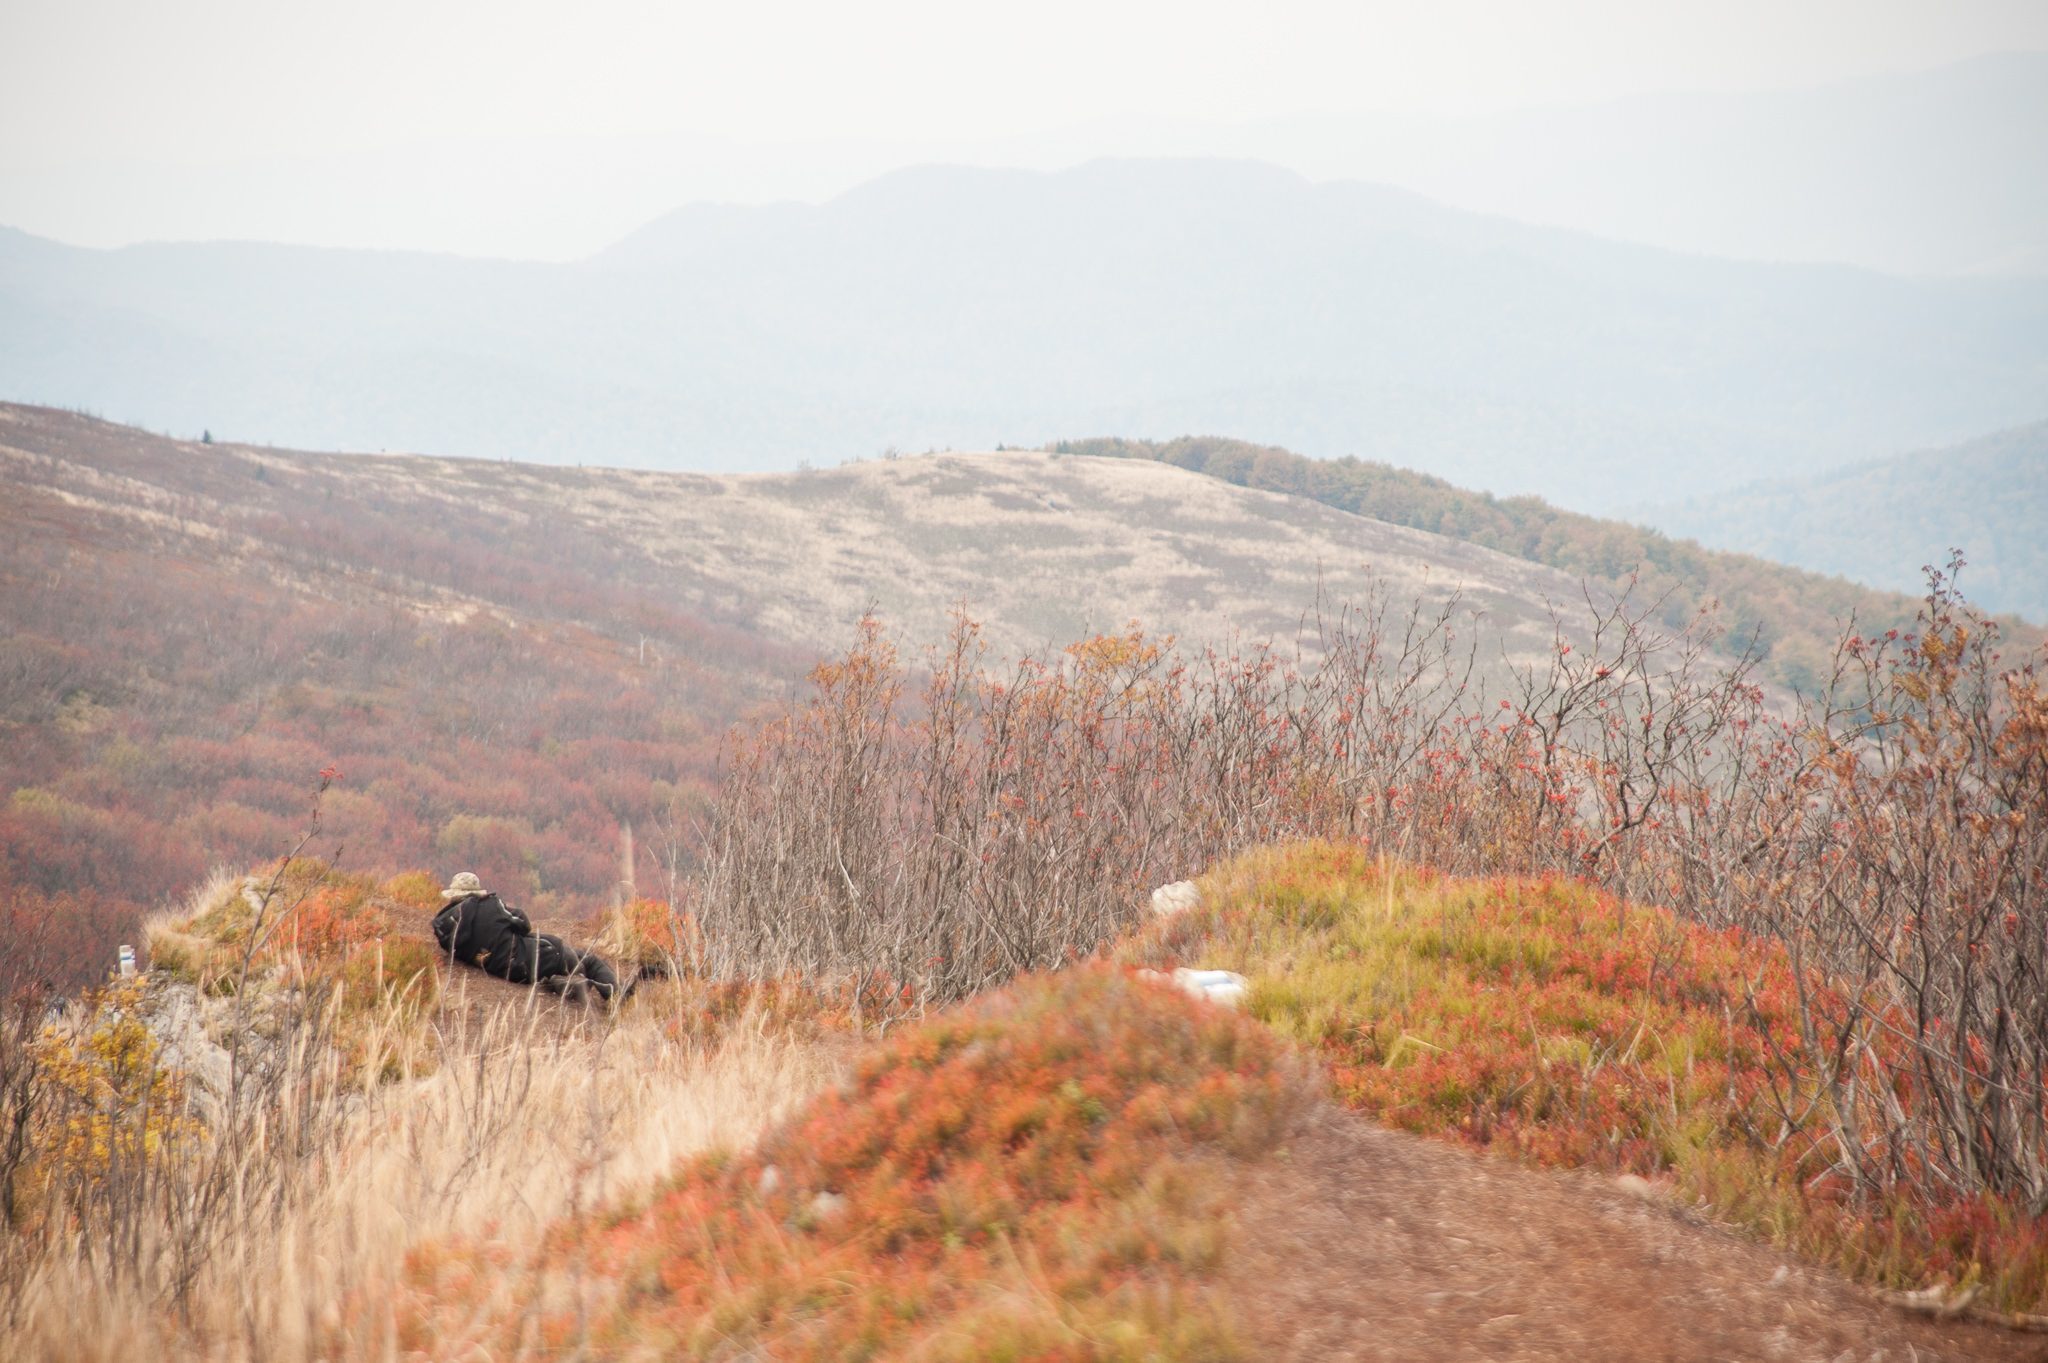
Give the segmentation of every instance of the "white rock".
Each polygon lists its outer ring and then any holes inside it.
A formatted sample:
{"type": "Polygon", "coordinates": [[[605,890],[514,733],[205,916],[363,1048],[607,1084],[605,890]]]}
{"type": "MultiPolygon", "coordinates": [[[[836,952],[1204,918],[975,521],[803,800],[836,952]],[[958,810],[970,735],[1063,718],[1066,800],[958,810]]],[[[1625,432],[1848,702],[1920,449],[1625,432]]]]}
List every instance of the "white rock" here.
{"type": "Polygon", "coordinates": [[[1154,916],[1160,918],[1168,918],[1202,905],[1202,898],[1198,887],[1194,881],[1184,880],[1162,886],[1154,890],[1151,897],[1151,909],[1154,916]]]}
{"type": "Polygon", "coordinates": [[[1248,980],[1240,974],[1228,970],[1179,968],[1173,972],[1172,981],[1176,987],[1197,998],[1222,1006],[1234,1008],[1241,1006],[1248,992],[1248,980]]]}
{"type": "Polygon", "coordinates": [[[812,1200],[810,1210],[813,1217],[819,1221],[828,1221],[844,1214],[848,1206],[848,1199],[840,1195],[826,1191],[818,1193],[812,1200]]]}

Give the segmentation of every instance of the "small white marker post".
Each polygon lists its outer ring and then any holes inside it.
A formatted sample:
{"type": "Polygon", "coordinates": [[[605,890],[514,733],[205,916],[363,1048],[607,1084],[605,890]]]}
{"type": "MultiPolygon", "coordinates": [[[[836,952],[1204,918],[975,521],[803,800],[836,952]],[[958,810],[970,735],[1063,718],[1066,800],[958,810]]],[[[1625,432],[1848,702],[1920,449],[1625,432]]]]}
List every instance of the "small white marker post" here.
{"type": "Polygon", "coordinates": [[[134,977],[137,972],[135,950],[131,944],[121,944],[119,948],[119,972],[122,977],[134,977]]]}

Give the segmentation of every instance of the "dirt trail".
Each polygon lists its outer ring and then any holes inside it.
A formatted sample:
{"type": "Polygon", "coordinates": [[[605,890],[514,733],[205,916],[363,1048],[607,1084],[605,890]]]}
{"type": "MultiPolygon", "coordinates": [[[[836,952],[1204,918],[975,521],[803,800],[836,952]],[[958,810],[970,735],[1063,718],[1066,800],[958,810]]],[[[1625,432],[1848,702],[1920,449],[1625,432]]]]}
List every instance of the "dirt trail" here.
{"type": "Polygon", "coordinates": [[[1231,1273],[1265,1358],[1301,1360],[1571,1359],[1576,1363],[1733,1360],[1897,1361],[2048,1359],[2048,1339],[1969,1322],[1941,1322],[1900,1312],[1841,1279],[1710,1225],[1654,1196],[1635,1196],[1611,1178],[1547,1173],[1374,1126],[1357,1115],[1324,1107],[1289,1139],[1287,1159],[1261,1167],[1248,1186],[1241,1217],[1242,1242],[1231,1273]]]}

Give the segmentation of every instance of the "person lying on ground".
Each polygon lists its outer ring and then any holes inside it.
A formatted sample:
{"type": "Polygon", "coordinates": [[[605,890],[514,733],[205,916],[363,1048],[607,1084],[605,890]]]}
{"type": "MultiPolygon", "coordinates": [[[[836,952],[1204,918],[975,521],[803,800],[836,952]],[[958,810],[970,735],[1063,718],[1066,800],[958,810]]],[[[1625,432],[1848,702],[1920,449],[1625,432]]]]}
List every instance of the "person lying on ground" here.
{"type": "Polygon", "coordinates": [[[575,950],[557,935],[534,932],[526,913],[505,903],[497,893],[486,891],[474,872],[458,873],[443,892],[447,901],[432,921],[432,932],[443,953],[513,984],[537,984],[550,992],[578,995],[586,988],[608,1001],[619,997],[618,977],[611,967],[595,954],[575,950]]]}

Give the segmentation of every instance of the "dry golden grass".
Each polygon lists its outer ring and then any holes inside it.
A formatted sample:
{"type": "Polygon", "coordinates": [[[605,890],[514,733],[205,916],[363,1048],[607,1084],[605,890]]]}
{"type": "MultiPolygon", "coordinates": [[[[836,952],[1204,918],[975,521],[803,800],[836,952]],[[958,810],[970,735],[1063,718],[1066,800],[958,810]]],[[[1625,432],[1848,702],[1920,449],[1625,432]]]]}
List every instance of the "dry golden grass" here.
{"type": "MultiPolygon", "coordinates": [[[[450,990],[436,1072],[426,1077],[356,1091],[336,1125],[299,1159],[273,1147],[252,1152],[227,1208],[180,1206],[180,1188],[166,1185],[134,1221],[142,1261],[165,1259],[182,1222],[205,1239],[205,1254],[182,1309],[174,1308],[161,1275],[140,1282],[116,1269],[108,1246],[55,1237],[25,1277],[11,1321],[0,1318],[0,1358],[86,1361],[148,1357],[233,1360],[386,1359],[402,1353],[387,1305],[408,1253],[427,1240],[466,1239],[513,1268],[538,1248],[542,1228],[565,1214],[612,1204],[647,1189],[686,1155],[720,1146],[739,1151],[836,1076],[839,1066],[829,1044],[799,1039],[759,1015],[743,1017],[712,1044],[687,1038],[658,994],[638,1000],[615,1025],[547,1005],[490,1012],[476,1034],[460,1034],[474,1015],[459,984],[450,990]]],[[[300,1136],[282,1120],[259,1139],[280,1146],[300,1136]]]]}

